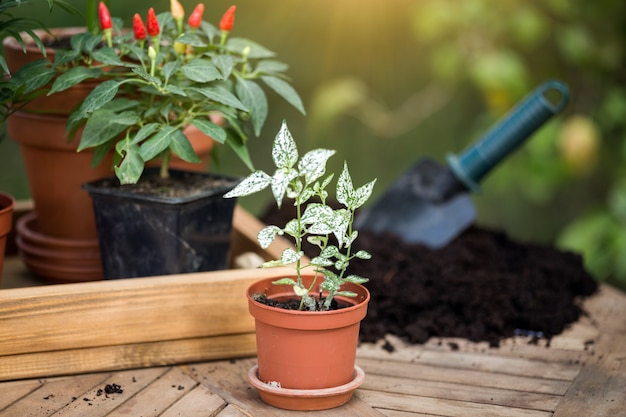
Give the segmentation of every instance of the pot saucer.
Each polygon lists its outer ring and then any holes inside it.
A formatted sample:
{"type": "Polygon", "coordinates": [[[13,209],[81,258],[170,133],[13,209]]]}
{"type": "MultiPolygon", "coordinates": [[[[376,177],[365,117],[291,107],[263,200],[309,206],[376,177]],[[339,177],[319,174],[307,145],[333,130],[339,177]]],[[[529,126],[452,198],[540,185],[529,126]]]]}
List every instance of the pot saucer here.
{"type": "Polygon", "coordinates": [[[31,212],[20,217],[16,225],[16,244],[19,249],[21,259],[27,267],[33,274],[50,283],[65,283],[101,280],[103,275],[101,259],[97,239],[70,239],[50,236],[40,232],[36,212],[31,212]]]}
{"type": "Polygon", "coordinates": [[[248,371],[248,381],[258,391],[261,398],[264,402],[275,407],[290,410],[323,410],[338,407],[348,402],[351,398],[355,390],[364,382],[365,376],[364,372],[360,367],[355,365],[354,370],[354,378],[346,384],[335,387],[319,389],[291,389],[283,388],[273,384],[263,382],[258,377],[258,366],[256,365],[248,371]]]}

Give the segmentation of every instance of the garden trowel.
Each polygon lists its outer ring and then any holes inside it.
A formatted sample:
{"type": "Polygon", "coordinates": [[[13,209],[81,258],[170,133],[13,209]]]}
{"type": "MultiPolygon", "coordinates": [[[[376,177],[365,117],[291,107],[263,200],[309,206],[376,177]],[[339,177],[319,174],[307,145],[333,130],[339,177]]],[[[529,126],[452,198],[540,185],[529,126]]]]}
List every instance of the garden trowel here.
{"type": "Polygon", "coordinates": [[[356,218],[355,226],[359,229],[380,233],[387,232],[397,235],[407,243],[420,243],[434,249],[445,246],[474,222],[476,215],[470,193],[479,191],[478,184],[486,174],[508,155],[518,148],[528,137],[552,116],[560,112],[568,102],[569,92],[567,86],[558,81],[548,81],[540,86],[515,107],[480,139],[461,154],[447,156],[447,166],[443,166],[431,159],[423,159],[395,181],[383,195],[370,206],[363,209],[356,218]]]}

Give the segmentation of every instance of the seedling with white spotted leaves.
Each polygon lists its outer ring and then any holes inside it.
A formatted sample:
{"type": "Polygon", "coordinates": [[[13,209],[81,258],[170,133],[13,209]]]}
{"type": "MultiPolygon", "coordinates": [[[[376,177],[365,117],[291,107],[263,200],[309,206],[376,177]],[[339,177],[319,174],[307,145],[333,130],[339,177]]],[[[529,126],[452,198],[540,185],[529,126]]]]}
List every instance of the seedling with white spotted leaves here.
{"type": "Polygon", "coordinates": [[[276,169],[273,176],[258,170],[242,180],[233,190],[226,194],[225,198],[249,195],[270,187],[277,205],[281,207],[284,199],[293,200],[297,215],[283,227],[269,225],[260,231],[257,237],[261,248],[267,248],[277,236],[289,236],[293,239],[295,249],[289,248],[284,251],[280,259],[266,262],[263,267],[294,265],[296,278],[288,277],[275,281],[275,285],[291,285],[300,300],[300,310],[329,310],[335,296],[355,296],[353,292],[341,290],[344,283],[365,283],[368,279],[354,275],[346,275],[346,270],[353,259],[368,259],[372,256],[364,250],[353,252],[353,245],[359,234],[353,227],[355,211],[365,203],[371,195],[376,179],[355,190],[346,162],[336,184],[336,199],[343,207],[336,209],[326,204],[328,193],[326,189],[332,182],[334,174],[326,175],[326,162],[336,151],[325,149],[316,149],[308,152],[300,158],[296,145],[284,121],[273,143],[272,156],[276,169]],[[319,254],[306,263],[302,246],[305,240],[319,248],[319,254]],[[301,274],[305,268],[314,268],[316,279],[310,287],[304,287],[301,274]],[[310,295],[318,277],[323,277],[321,288],[326,297],[310,295]]]}

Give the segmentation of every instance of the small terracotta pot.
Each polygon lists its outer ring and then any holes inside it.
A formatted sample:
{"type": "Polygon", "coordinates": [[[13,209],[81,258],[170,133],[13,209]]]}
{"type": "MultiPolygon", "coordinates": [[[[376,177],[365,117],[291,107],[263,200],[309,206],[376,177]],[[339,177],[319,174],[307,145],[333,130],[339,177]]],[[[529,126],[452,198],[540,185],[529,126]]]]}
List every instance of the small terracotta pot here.
{"type": "MultiPolygon", "coordinates": [[[[353,383],[361,379],[355,365],[356,351],[361,320],[365,317],[370,296],[366,288],[356,284],[346,284],[343,289],[357,293],[357,298],[335,297],[338,301],[349,304],[349,307],[331,311],[318,312],[286,310],[265,305],[254,300],[252,295],[263,292],[268,297],[274,299],[294,298],[292,287],[286,286],[278,286],[271,284],[275,279],[270,278],[253,283],[247,290],[249,311],[255,319],[258,362],[258,379],[264,384],[256,384],[251,377],[250,382],[256,387],[263,401],[280,408],[290,408],[301,403],[309,410],[331,408],[341,405],[350,399],[353,391],[359,384],[353,383]],[[318,405],[310,401],[283,401],[284,396],[274,395],[277,387],[293,392],[306,391],[307,398],[324,397],[324,401],[318,405]],[[340,390],[336,395],[321,395],[319,390],[325,393],[334,387],[340,390]],[[271,392],[264,392],[263,385],[269,386],[271,392]],[[348,385],[350,392],[345,392],[348,385]]],[[[302,276],[307,287],[313,282],[314,274],[302,276]]],[[[314,288],[312,294],[319,294],[319,289],[314,288]]],[[[317,282],[321,283],[323,277],[319,277],[317,282]]]]}
{"type": "Polygon", "coordinates": [[[4,193],[0,193],[0,281],[2,276],[3,264],[5,253],[7,235],[8,235],[12,227],[13,209],[14,209],[15,201],[13,197],[4,193]]]}

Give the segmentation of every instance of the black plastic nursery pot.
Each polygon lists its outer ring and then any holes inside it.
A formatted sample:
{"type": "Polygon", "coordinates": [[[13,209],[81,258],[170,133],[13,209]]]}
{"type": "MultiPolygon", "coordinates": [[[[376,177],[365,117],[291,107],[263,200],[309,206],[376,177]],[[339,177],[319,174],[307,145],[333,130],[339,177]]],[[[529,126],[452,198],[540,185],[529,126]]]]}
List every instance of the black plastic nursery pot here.
{"type": "MultiPolygon", "coordinates": [[[[114,180],[110,178],[94,181],[83,185],[92,198],[105,279],[141,277],[227,269],[228,265],[233,214],[237,199],[226,199],[222,196],[234,187],[240,179],[208,173],[193,173],[185,171],[170,170],[170,177],[177,178],[193,175],[208,176],[221,180],[216,188],[207,189],[188,197],[153,196],[132,192],[125,186],[109,187],[114,180]]],[[[146,175],[156,175],[152,170],[146,170],[146,175]]]]}

